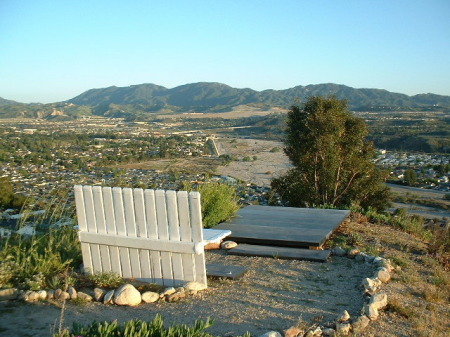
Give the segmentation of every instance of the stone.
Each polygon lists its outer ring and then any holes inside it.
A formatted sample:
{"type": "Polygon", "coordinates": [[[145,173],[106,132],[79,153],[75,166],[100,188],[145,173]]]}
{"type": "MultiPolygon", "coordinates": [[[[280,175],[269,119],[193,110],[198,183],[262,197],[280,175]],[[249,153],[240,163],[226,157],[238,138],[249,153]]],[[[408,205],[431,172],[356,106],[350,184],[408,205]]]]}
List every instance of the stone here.
{"type": "Polygon", "coordinates": [[[226,241],[222,242],[220,246],[222,248],[220,249],[228,250],[236,247],[239,245],[236,242],[232,241],[226,241]]]}
{"type": "Polygon", "coordinates": [[[165,289],[164,290],[161,294],[160,296],[164,297],[165,296],[173,294],[177,291],[176,290],[174,287],[169,287],[165,289]]]}
{"type": "Polygon", "coordinates": [[[324,337],[334,337],[336,333],[334,329],[330,328],[326,328],[322,330],[322,333],[324,337]]]}
{"type": "Polygon", "coordinates": [[[46,300],[47,298],[47,291],[45,290],[40,290],[39,292],[38,290],[39,300],[46,300]]]}
{"type": "Polygon", "coordinates": [[[340,317],[338,319],[339,322],[345,322],[349,320],[351,318],[350,315],[347,310],[344,310],[340,317]]]}
{"type": "Polygon", "coordinates": [[[364,261],[367,263],[372,263],[374,259],[374,257],[370,255],[366,254],[364,254],[364,261]]]}
{"type": "Polygon", "coordinates": [[[90,302],[93,300],[93,297],[90,295],[83,292],[78,292],[77,294],[77,298],[81,298],[80,299],[85,301],[90,302]]]}
{"type": "Polygon", "coordinates": [[[348,257],[351,258],[355,258],[356,255],[360,254],[360,250],[356,248],[353,248],[349,250],[347,254],[348,257]]]}
{"type": "Polygon", "coordinates": [[[316,329],[309,330],[305,336],[306,337],[318,337],[322,336],[322,329],[319,327],[314,328],[316,329]]]}
{"type": "Polygon", "coordinates": [[[55,289],[54,297],[55,299],[59,299],[59,298],[61,295],[62,291],[61,289],[57,289],[56,291],[55,289]]]}
{"type": "Polygon", "coordinates": [[[33,302],[39,300],[39,294],[35,291],[27,291],[24,295],[24,300],[27,302],[33,302]]]}
{"type": "Polygon", "coordinates": [[[338,322],[336,324],[336,333],[342,335],[347,335],[350,333],[351,325],[351,324],[346,322],[342,323],[338,322]]]}
{"type": "Polygon", "coordinates": [[[207,289],[207,285],[206,284],[195,281],[189,281],[191,282],[187,282],[184,286],[184,289],[188,291],[201,291],[207,289]]]}
{"type": "Polygon", "coordinates": [[[140,292],[132,285],[130,284],[127,284],[123,285],[115,291],[114,298],[114,303],[118,305],[133,306],[140,304],[142,300],[140,292]]]}
{"type": "Polygon", "coordinates": [[[63,290],[58,298],[58,300],[64,301],[65,300],[69,300],[70,298],[70,294],[68,292],[64,291],[63,290]]]}
{"type": "Polygon", "coordinates": [[[370,298],[369,303],[369,304],[373,304],[376,309],[382,309],[387,306],[387,295],[383,293],[379,293],[381,294],[376,294],[370,298]]]}
{"type": "Polygon", "coordinates": [[[9,288],[7,289],[0,289],[0,301],[14,300],[18,298],[19,294],[19,293],[18,289],[14,288],[9,288]]]}
{"type": "Polygon", "coordinates": [[[109,304],[109,303],[113,304],[113,299],[115,292],[115,290],[110,290],[110,291],[106,293],[103,299],[103,304],[109,304]]]}
{"type": "Polygon", "coordinates": [[[372,321],[374,321],[378,319],[379,314],[378,310],[374,304],[372,303],[373,304],[368,304],[364,306],[364,312],[367,317],[372,321]]]}
{"type": "Polygon", "coordinates": [[[142,301],[146,303],[153,303],[159,300],[159,294],[155,292],[147,291],[142,294],[142,301]]]}
{"type": "Polygon", "coordinates": [[[100,302],[104,299],[105,294],[105,290],[104,290],[100,288],[94,288],[94,296],[95,301],[100,302]]]}
{"type": "Polygon", "coordinates": [[[47,293],[47,299],[54,299],[55,297],[55,292],[52,288],[51,290],[48,290],[47,293]]]}
{"type": "Polygon", "coordinates": [[[382,269],[377,270],[374,276],[382,282],[385,283],[389,281],[391,277],[390,273],[388,272],[386,268],[382,268],[382,269]]]}
{"type": "Polygon", "coordinates": [[[77,297],[77,292],[73,286],[70,286],[68,289],[68,294],[69,294],[71,299],[76,299],[77,297]]]}
{"type": "Polygon", "coordinates": [[[166,300],[169,302],[176,302],[180,300],[180,299],[185,297],[186,296],[184,292],[177,292],[166,296],[166,300]]]}
{"type": "Polygon", "coordinates": [[[342,248],[339,246],[336,247],[332,249],[332,254],[336,256],[342,257],[346,255],[346,251],[342,248]]]}
{"type": "Polygon", "coordinates": [[[370,321],[370,320],[367,316],[363,315],[359,316],[358,316],[352,324],[352,326],[353,332],[357,334],[363,331],[368,325],[370,321]]]}
{"type": "Polygon", "coordinates": [[[381,265],[385,259],[381,257],[377,256],[377,258],[376,256],[372,262],[373,262],[373,264],[377,265],[381,265]]]}
{"type": "Polygon", "coordinates": [[[303,336],[304,332],[303,330],[298,328],[298,327],[293,326],[288,329],[284,331],[284,337],[294,337],[303,336]]]}
{"type": "Polygon", "coordinates": [[[365,255],[364,253],[360,253],[360,254],[355,255],[355,261],[361,262],[365,262],[365,255]]]}
{"type": "Polygon", "coordinates": [[[264,333],[265,334],[258,336],[261,337],[282,337],[280,333],[276,331],[271,331],[264,333]]]}

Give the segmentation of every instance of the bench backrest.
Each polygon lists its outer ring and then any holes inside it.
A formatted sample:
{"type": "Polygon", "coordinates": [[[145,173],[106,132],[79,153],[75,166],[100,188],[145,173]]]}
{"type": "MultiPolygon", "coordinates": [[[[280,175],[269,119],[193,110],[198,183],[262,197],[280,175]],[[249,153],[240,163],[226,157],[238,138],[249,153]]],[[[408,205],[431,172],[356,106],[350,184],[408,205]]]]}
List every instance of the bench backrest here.
{"type": "Polygon", "coordinates": [[[74,188],[80,239],[84,266],[88,272],[114,272],[125,278],[131,278],[161,284],[167,286],[176,286],[188,281],[196,281],[207,284],[203,241],[200,196],[199,192],[172,191],[76,185],[74,188]]]}

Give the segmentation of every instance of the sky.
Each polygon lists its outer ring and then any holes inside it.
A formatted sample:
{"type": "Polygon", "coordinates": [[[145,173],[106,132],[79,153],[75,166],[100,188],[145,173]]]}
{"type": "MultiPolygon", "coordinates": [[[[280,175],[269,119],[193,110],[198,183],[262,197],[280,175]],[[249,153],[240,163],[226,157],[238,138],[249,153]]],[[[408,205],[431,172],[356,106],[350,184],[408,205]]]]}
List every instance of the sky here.
{"type": "Polygon", "coordinates": [[[285,89],[300,85],[335,83],[357,88],[377,88],[410,95],[425,93],[450,95],[450,0],[442,0],[191,0],[80,0],[72,1],[50,0],[0,0],[0,97],[26,103],[35,102],[47,103],[68,100],[89,89],[152,83],[171,88],[188,83],[203,82],[219,82],[238,88],[250,88],[258,91],[268,89],[285,89]]]}

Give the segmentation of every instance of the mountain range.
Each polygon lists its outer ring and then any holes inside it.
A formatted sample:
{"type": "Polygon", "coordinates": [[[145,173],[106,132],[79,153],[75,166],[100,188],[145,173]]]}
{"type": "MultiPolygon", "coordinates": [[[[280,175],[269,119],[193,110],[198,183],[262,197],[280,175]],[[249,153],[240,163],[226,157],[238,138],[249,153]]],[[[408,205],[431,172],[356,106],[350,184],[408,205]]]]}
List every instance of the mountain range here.
{"type": "Polygon", "coordinates": [[[357,89],[343,85],[329,83],[294,87],[289,89],[256,91],[248,88],[240,89],[231,87],[222,83],[208,82],[201,82],[178,86],[170,89],[154,84],[142,84],[125,87],[112,86],[107,88],[91,89],[67,101],[48,104],[24,104],[0,98],[0,117],[38,117],[59,116],[63,115],[75,118],[80,115],[91,114],[114,116],[144,115],[149,113],[162,112],[210,112],[227,111],[239,105],[253,105],[262,109],[274,107],[281,107],[286,108],[299,101],[303,101],[309,96],[328,96],[333,95],[340,99],[348,100],[350,109],[357,111],[393,111],[416,110],[450,110],[450,96],[431,94],[422,94],[411,96],[380,89],[357,89]]]}

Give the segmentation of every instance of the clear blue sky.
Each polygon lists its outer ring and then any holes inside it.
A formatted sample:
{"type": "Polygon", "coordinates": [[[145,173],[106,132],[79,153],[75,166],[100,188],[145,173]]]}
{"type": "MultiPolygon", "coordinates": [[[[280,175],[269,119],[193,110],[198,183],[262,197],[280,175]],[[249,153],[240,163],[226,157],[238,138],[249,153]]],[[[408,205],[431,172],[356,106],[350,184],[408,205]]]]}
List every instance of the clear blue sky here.
{"type": "Polygon", "coordinates": [[[55,102],[69,99],[88,89],[146,83],[154,83],[170,88],[183,84],[203,81],[224,83],[237,88],[268,89],[285,89],[298,85],[325,83],[338,83],[357,88],[379,88],[410,95],[430,92],[450,96],[450,0],[444,0],[179,0],[118,0],[0,0],[0,97],[25,102],[55,102]]]}

